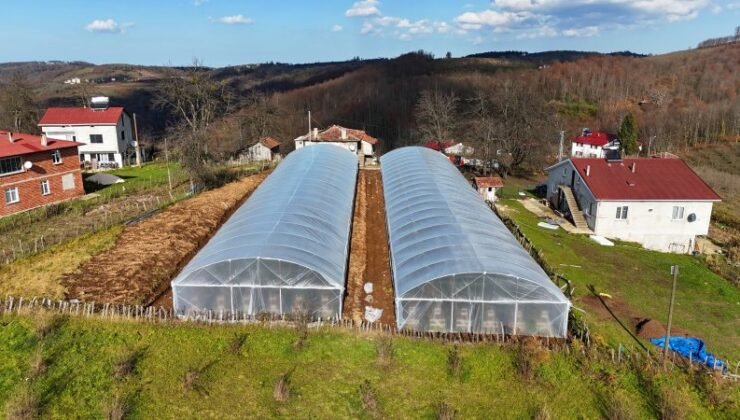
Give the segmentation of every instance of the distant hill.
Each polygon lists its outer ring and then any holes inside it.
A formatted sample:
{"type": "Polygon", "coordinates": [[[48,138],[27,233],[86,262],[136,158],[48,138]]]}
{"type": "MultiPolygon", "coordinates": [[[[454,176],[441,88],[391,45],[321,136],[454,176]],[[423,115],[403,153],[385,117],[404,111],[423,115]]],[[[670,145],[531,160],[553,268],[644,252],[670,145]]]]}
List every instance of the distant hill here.
{"type": "Polygon", "coordinates": [[[524,51],[515,51],[494,51],[472,54],[467,56],[467,58],[491,58],[524,61],[536,65],[547,64],[551,64],[555,62],[568,62],[590,57],[605,56],[628,57],[646,57],[646,55],[627,51],[607,53],[603,53],[586,51],[564,50],[547,51],[531,53],[524,51]]]}

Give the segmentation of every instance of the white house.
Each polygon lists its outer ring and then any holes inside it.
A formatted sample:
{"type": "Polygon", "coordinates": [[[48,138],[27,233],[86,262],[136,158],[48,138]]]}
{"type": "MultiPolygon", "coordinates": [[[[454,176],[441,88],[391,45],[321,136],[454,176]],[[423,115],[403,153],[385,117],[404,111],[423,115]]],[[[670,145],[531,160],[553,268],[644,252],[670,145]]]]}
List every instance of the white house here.
{"type": "Polygon", "coordinates": [[[248,148],[242,154],[243,158],[248,161],[271,161],[279,157],[279,149],[281,142],[271,137],[266,137],[261,139],[256,143],[248,148]]]}
{"type": "Polygon", "coordinates": [[[38,124],[42,131],[50,137],[75,141],[83,144],[79,149],[81,163],[103,165],[115,163],[119,167],[123,166],[125,156],[134,146],[133,128],[132,119],[123,107],[109,107],[106,97],[104,101],[94,102],[92,107],[53,107],[48,109],[38,124]]]}
{"type": "Polygon", "coordinates": [[[316,144],[332,144],[343,147],[356,154],[365,158],[369,158],[374,157],[377,152],[377,147],[379,140],[369,135],[365,131],[343,127],[334,125],[323,131],[314,128],[311,133],[298,137],[294,140],[296,149],[316,144]]]}
{"type": "Polygon", "coordinates": [[[588,129],[584,129],[581,136],[576,137],[572,142],[571,147],[571,157],[602,158],[606,157],[607,150],[619,150],[620,146],[619,142],[616,136],[600,131],[592,132],[588,129]]]}
{"type": "Polygon", "coordinates": [[[481,196],[487,201],[492,202],[496,202],[496,191],[503,187],[503,180],[499,177],[474,177],[474,186],[481,196]]]}
{"type": "Polygon", "coordinates": [[[722,199],[681,159],[640,158],[611,161],[597,158],[572,158],[560,162],[548,168],[547,198],[556,209],[575,214],[574,221],[582,215],[589,228],[597,235],[640,243],[646,248],[655,250],[680,253],[689,253],[694,250],[696,235],[707,235],[713,204],[722,199]]]}

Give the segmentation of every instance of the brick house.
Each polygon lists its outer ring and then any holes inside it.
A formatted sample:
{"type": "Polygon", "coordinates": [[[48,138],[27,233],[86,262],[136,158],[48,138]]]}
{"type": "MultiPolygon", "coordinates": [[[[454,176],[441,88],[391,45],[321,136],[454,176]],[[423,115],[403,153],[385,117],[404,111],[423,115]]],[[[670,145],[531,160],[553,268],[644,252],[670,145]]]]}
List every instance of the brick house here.
{"type": "Polygon", "coordinates": [[[0,189],[3,193],[0,203],[0,217],[84,195],[84,189],[81,174],[78,150],[79,143],[49,138],[45,135],[39,136],[21,133],[14,133],[0,130],[0,189]]]}

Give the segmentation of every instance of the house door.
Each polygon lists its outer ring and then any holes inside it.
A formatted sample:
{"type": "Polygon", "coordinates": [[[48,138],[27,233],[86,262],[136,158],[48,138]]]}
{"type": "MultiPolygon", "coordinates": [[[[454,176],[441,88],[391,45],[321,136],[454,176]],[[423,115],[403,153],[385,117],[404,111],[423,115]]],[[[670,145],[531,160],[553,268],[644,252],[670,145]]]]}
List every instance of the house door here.
{"type": "Polygon", "coordinates": [[[570,184],[571,190],[574,186],[575,180],[575,171],[571,171],[571,180],[570,184]]]}

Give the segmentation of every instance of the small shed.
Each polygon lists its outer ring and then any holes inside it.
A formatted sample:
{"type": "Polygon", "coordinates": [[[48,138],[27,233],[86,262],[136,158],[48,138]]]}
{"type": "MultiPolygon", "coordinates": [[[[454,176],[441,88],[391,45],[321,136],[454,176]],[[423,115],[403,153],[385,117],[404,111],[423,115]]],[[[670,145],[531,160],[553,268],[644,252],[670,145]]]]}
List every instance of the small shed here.
{"type": "Polygon", "coordinates": [[[496,190],[503,187],[503,180],[499,177],[474,177],[474,185],[476,189],[485,201],[496,202],[496,190]]]}
{"type": "Polygon", "coordinates": [[[245,160],[252,161],[272,161],[280,156],[279,150],[281,142],[271,137],[264,137],[243,152],[242,156],[245,160]]]}

